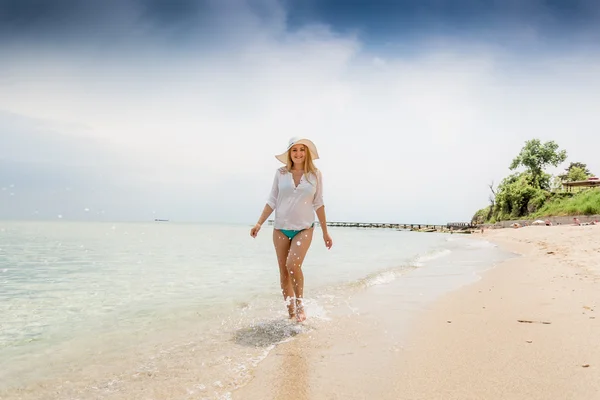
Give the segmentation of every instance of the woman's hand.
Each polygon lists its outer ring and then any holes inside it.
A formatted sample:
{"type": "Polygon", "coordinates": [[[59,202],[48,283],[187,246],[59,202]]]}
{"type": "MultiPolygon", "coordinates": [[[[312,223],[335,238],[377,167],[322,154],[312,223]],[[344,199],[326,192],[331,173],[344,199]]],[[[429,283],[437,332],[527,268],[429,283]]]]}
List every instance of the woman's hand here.
{"type": "Polygon", "coordinates": [[[333,243],[332,240],[331,236],[327,233],[329,232],[325,232],[323,233],[323,237],[325,244],[325,246],[329,249],[331,248],[333,243]]]}
{"type": "Polygon", "coordinates": [[[261,228],[261,225],[257,223],[257,224],[252,227],[250,233],[250,235],[254,238],[256,237],[261,228]]]}

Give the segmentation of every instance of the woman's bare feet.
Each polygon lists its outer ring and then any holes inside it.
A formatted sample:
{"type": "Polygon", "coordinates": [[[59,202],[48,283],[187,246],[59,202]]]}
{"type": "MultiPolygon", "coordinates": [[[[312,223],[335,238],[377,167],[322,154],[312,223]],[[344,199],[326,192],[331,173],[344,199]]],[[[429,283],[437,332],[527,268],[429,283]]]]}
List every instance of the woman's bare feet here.
{"type": "Polygon", "coordinates": [[[296,318],[296,311],[293,299],[290,298],[288,301],[287,308],[290,320],[296,318]]]}
{"type": "Polygon", "coordinates": [[[302,322],[306,320],[307,317],[305,313],[304,307],[302,303],[302,300],[297,300],[296,305],[296,318],[298,322],[302,322]]]}
{"type": "Polygon", "coordinates": [[[306,320],[306,315],[304,311],[304,309],[300,309],[302,310],[298,310],[296,317],[296,318],[298,322],[302,322],[306,320]]]}

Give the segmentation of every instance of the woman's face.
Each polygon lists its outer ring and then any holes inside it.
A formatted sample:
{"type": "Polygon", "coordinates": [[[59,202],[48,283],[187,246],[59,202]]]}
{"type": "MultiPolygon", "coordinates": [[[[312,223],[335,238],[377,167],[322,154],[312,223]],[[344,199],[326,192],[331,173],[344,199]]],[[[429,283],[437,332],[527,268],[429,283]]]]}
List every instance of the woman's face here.
{"type": "Polygon", "coordinates": [[[304,161],[306,157],[306,148],[307,147],[302,144],[298,144],[293,146],[290,150],[290,157],[292,161],[294,164],[303,165],[304,161]]]}

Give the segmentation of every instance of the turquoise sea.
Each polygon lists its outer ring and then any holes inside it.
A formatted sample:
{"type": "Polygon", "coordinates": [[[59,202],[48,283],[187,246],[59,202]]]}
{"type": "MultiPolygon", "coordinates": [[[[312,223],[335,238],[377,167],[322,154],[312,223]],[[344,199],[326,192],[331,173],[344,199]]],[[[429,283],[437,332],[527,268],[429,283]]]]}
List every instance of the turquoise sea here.
{"type": "Polygon", "coordinates": [[[387,229],[330,228],[335,245],[330,251],[325,248],[318,227],[304,265],[306,307],[309,320],[304,324],[289,323],[280,292],[278,270],[272,242],[272,227],[264,226],[256,240],[249,236],[250,225],[211,225],[162,222],[150,223],[34,222],[0,222],[0,399],[161,399],[168,393],[182,393],[175,398],[206,399],[227,399],[232,390],[250,380],[252,371],[277,344],[314,329],[325,329],[336,322],[335,308],[351,302],[357,294],[368,295],[371,288],[418,275],[435,277],[418,289],[428,299],[478,278],[477,274],[510,256],[489,243],[466,235],[420,233],[387,229]]]}

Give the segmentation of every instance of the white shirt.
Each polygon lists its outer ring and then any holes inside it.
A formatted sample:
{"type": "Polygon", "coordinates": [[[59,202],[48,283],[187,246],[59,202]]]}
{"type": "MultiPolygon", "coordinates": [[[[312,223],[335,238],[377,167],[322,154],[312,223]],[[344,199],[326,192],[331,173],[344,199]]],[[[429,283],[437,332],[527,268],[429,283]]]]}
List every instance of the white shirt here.
{"type": "Polygon", "coordinates": [[[310,228],[314,221],[315,211],[319,208],[324,205],[322,191],[322,177],[321,173],[318,169],[316,175],[312,174],[302,176],[299,184],[296,188],[292,173],[288,172],[286,168],[282,167],[276,171],[271,192],[267,202],[268,205],[275,210],[274,229],[299,230],[310,228]]]}

